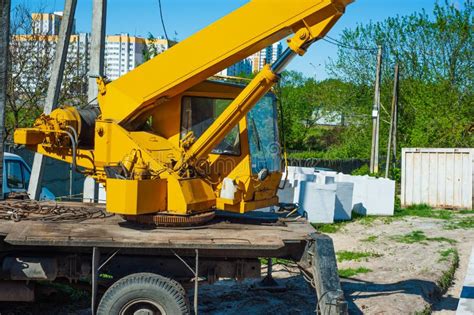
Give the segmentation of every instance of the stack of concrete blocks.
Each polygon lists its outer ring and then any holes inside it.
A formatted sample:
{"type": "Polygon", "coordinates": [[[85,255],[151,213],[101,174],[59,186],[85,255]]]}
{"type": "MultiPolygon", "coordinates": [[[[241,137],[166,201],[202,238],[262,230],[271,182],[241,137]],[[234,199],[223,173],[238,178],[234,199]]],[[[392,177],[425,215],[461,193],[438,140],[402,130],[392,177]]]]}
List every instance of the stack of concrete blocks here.
{"type": "Polygon", "coordinates": [[[350,182],[354,184],[352,208],[356,213],[363,215],[369,215],[392,216],[394,213],[395,189],[395,181],[383,178],[376,178],[368,176],[353,176],[340,173],[336,176],[336,182],[350,182]]]}
{"type": "Polygon", "coordinates": [[[284,190],[279,190],[278,195],[281,203],[295,203],[299,205],[300,214],[307,216],[308,220],[315,223],[331,223],[335,220],[351,220],[352,192],[352,183],[335,183],[335,173],[331,176],[323,178],[317,173],[315,173],[314,168],[294,167],[288,167],[288,177],[283,173],[283,179],[287,178],[284,190]]]}
{"type": "Polygon", "coordinates": [[[353,176],[335,172],[319,171],[315,172],[314,168],[294,167],[289,167],[287,176],[283,173],[283,179],[287,179],[284,189],[278,192],[279,199],[281,203],[295,203],[299,205],[300,214],[307,216],[310,222],[319,223],[331,223],[335,221],[350,220],[353,211],[363,215],[393,215],[394,209],[395,187],[395,182],[391,180],[382,178],[375,178],[367,176],[353,176]]]}

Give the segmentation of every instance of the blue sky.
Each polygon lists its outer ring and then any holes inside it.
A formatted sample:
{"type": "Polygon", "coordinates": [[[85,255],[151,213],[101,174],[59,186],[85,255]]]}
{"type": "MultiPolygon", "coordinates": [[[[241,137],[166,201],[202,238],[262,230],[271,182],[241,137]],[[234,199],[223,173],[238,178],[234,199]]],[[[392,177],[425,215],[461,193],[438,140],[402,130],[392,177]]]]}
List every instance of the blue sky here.
{"type": "MultiPolygon", "coordinates": [[[[248,2],[248,0],[161,0],[168,34],[171,38],[176,36],[178,40],[182,40],[216,20],[248,2]]],[[[146,36],[150,31],[154,36],[163,35],[159,14],[158,0],[109,0],[107,14],[107,34],[128,33],[132,35],[146,36]]],[[[348,7],[346,13],[330,32],[329,36],[337,39],[342,29],[355,27],[359,23],[365,23],[369,21],[381,21],[388,17],[397,15],[404,15],[424,9],[431,13],[436,0],[357,0],[348,7]]],[[[319,80],[327,77],[325,65],[331,57],[335,57],[338,48],[326,42],[321,41],[314,44],[305,56],[296,58],[288,69],[300,71],[309,76],[315,77],[319,80]]],[[[78,6],[76,12],[76,29],[80,32],[90,32],[92,0],[78,0],[78,6]]],[[[56,11],[61,11],[64,4],[64,0],[12,0],[12,8],[19,3],[23,3],[33,9],[44,8],[49,12],[56,11]]],[[[449,0],[459,4],[464,0],[449,0]]],[[[298,0],[287,0],[297,3],[298,0]]]]}

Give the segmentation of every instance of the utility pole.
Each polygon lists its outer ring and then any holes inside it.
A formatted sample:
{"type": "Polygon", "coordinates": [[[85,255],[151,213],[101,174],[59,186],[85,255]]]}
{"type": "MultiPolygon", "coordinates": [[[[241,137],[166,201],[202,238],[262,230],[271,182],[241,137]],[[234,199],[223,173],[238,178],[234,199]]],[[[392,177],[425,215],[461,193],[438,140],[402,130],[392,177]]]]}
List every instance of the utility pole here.
{"type": "MultiPolygon", "coordinates": [[[[91,44],[90,65],[88,85],[88,99],[90,104],[95,107],[98,106],[97,98],[98,94],[98,90],[96,80],[97,77],[104,77],[104,62],[106,23],[107,0],[93,0],[92,23],[91,44]]],[[[87,195],[91,197],[86,201],[93,202],[99,202],[99,185],[94,181],[84,181],[84,192],[88,191],[87,195]]]]}
{"type": "Polygon", "coordinates": [[[394,82],[393,93],[391,113],[391,120],[389,134],[387,149],[386,165],[385,172],[385,178],[388,178],[389,174],[390,164],[390,160],[392,141],[393,137],[394,151],[395,157],[396,159],[396,125],[398,106],[398,101],[399,83],[398,85],[399,77],[399,67],[396,63],[394,74],[394,82]]]}
{"type": "Polygon", "coordinates": [[[0,199],[3,199],[3,169],[4,147],[4,133],[5,113],[7,93],[7,80],[9,47],[10,17],[10,12],[11,0],[0,0],[0,199]]]}
{"type": "Polygon", "coordinates": [[[371,154],[370,165],[370,173],[378,173],[379,169],[379,137],[380,115],[380,95],[381,75],[382,53],[382,46],[378,47],[376,76],[375,87],[374,102],[372,112],[372,119],[373,123],[372,138],[371,154]]]}
{"type": "Polygon", "coordinates": [[[97,77],[103,77],[104,63],[105,40],[106,24],[106,14],[107,0],[93,0],[92,25],[91,42],[90,65],[88,87],[88,99],[91,104],[96,105],[98,104],[97,100],[98,90],[96,80],[97,77]]]}
{"type": "MultiPolygon", "coordinates": [[[[44,114],[50,114],[58,106],[58,102],[65,64],[71,35],[72,31],[75,11],[77,3],[77,0],[65,0],[64,9],[57,42],[55,56],[52,66],[50,79],[44,106],[44,114]]],[[[41,187],[44,168],[44,155],[37,153],[35,153],[28,192],[31,199],[39,200],[41,192],[41,187]]]]}

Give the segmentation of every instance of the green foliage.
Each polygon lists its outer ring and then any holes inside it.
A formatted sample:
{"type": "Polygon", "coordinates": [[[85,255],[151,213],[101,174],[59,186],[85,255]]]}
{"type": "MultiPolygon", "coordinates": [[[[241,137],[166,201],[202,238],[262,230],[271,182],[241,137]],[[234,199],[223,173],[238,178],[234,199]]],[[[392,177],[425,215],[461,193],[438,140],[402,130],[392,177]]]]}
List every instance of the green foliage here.
{"type": "Polygon", "coordinates": [[[463,218],[457,218],[454,220],[445,224],[444,229],[450,230],[459,229],[474,229],[474,217],[465,217],[463,218]]]}
{"type": "Polygon", "coordinates": [[[374,235],[370,235],[372,236],[368,236],[367,238],[360,240],[363,242],[373,242],[377,241],[378,237],[379,236],[374,235]]]}
{"type": "Polygon", "coordinates": [[[323,154],[322,152],[309,151],[306,151],[302,152],[289,152],[288,154],[288,158],[295,159],[305,159],[322,158],[323,154]]]}
{"type": "MultiPolygon", "coordinates": [[[[344,31],[340,39],[342,44],[337,56],[328,64],[328,71],[333,78],[318,82],[311,78],[306,78],[300,73],[292,71],[284,73],[277,92],[284,111],[284,129],[288,150],[304,151],[294,155],[301,158],[322,158],[331,159],[358,158],[367,159],[370,155],[372,128],[371,110],[373,102],[376,60],[375,51],[349,49],[344,47],[375,48],[382,44],[384,49],[382,72],[381,101],[383,108],[381,112],[380,145],[382,162],[387,144],[393,85],[393,68],[397,62],[400,66],[400,85],[397,142],[398,157],[402,147],[472,147],[474,143],[471,126],[474,115],[473,81],[474,71],[472,64],[474,43],[472,37],[473,22],[472,1],[467,0],[459,10],[446,1],[436,4],[432,15],[424,11],[405,16],[396,16],[377,23],[370,22],[344,31]],[[321,119],[338,121],[337,127],[320,125],[321,119]]],[[[392,179],[400,180],[400,170],[396,166],[390,173],[392,179]]],[[[368,174],[368,168],[357,170],[357,174],[368,174]]]]}
{"type": "MultiPolygon", "coordinates": [[[[436,3],[432,18],[424,11],[407,16],[398,16],[389,18],[381,22],[359,25],[354,29],[346,29],[340,40],[345,47],[375,47],[382,44],[384,49],[382,75],[382,105],[388,109],[391,103],[393,83],[393,68],[396,62],[401,68],[400,91],[400,104],[398,136],[398,147],[472,147],[474,139],[468,130],[474,116],[474,108],[472,80],[474,76],[472,64],[473,30],[472,1],[466,1],[460,11],[446,1],[444,4],[436,3]]],[[[328,69],[336,78],[360,87],[365,87],[369,90],[373,89],[375,69],[375,52],[340,48],[337,57],[328,65],[328,69]]],[[[349,148],[354,141],[369,149],[371,124],[370,119],[364,118],[358,120],[356,129],[343,145],[349,148]]],[[[354,102],[353,109],[364,108],[365,113],[369,113],[371,102],[366,98],[364,103],[354,102]]],[[[389,121],[389,112],[381,110],[381,121],[389,121]]],[[[381,123],[381,134],[386,135],[388,131],[388,124],[381,123]]],[[[386,148],[386,137],[381,136],[381,148],[386,148]]]]}
{"type": "Polygon", "coordinates": [[[429,205],[423,204],[418,205],[413,205],[403,209],[401,208],[397,208],[394,215],[397,217],[409,216],[422,217],[426,217],[439,219],[446,220],[451,220],[454,216],[452,211],[444,210],[436,210],[432,209],[429,205]]]}
{"type": "Polygon", "coordinates": [[[150,32],[148,33],[147,42],[142,51],[143,57],[144,62],[145,62],[151,59],[157,55],[159,54],[158,50],[155,44],[154,43],[156,39],[152,33],[150,32]]]}
{"type": "Polygon", "coordinates": [[[381,257],[382,255],[377,253],[371,252],[365,252],[345,251],[338,251],[336,254],[338,262],[347,261],[359,261],[364,258],[377,257],[381,257]]]}
{"type": "MultiPolygon", "coordinates": [[[[287,266],[294,265],[294,261],[286,259],[280,258],[271,258],[272,260],[272,265],[282,265],[287,266]]],[[[268,258],[259,258],[261,265],[267,265],[268,263],[268,258]]]]}
{"type": "Polygon", "coordinates": [[[454,248],[448,248],[450,249],[442,250],[441,249],[440,254],[441,258],[438,261],[440,262],[448,260],[448,258],[452,255],[453,255],[457,254],[457,250],[454,248]]]}
{"type": "Polygon", "coordinates": [[[448,253],[446,257],[452,255],[450,268],[444,272],[443,273],[441,277],[438,281],[437,284],[440,289],[442,293],[446,292],[447,290],[451,285],[454,279],[455,273],[459,265],[459,255],[457,250],[452,248],[450,253],[448,253]]]}
{"type": "Polygon", "coordinates": [[[423,231],[417,230],[416,230],[404,235],[398,235],[391,237],[396,241],[402,243],[410,244],[417,243],[424,243],[425,241],[446,242],[450,244],[455,244],[456,242],[455,240],[443,237],[435,237],[431,238],[426,236],[423,231]]]}
{"type": "Polygon", "coordinates": [[[415,230],[417,231],[411,231],[413,232],[403,235],[398,235],[393,237],[393,239],[399,242],[404,243],[410,244],[415,243],[421,242],[426,240],[426,236],[423,231],[415,230]]]}
{"type": "Polygon", "coordinates": [[[312,223],[311,224],[318,232],[325,233],[335,233],[339,231],[342,227],[346,225],[349,221],[341,221],[343,222],[338,222],[330,224],[326,224],[312,223]]]}
{"type": "Polygon", "coordinates": [[[353,268],[338,269],[338,273],[341,278],[349,278],[354,276],[358,274],[362,274],[367,273],[372,271],[373,270],[364,267],[360,267],[355,269],[353,268]]]}
{"type": "Polygon", "coordinates": [[[355,170],[350,174],[354,175],[369,175],[370,173],[369,165],[366,164],[355,170]]]}

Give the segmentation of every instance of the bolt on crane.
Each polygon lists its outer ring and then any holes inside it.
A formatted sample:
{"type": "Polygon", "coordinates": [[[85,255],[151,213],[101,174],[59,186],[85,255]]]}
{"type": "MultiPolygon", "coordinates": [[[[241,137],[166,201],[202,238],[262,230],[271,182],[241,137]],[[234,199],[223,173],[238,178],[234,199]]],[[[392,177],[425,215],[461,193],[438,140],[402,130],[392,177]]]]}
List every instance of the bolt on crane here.
{"type": "Polygon", "coordinates": [[[297,55],[304,55],[310,45],[327,34],[353,0],[311,0],[283,1],[252,0],[243,6],[114,81],[98,78],[98,108],[79,109],[65,104],[48,115],[38,117],[31,128],[18,128],[14,134],[14,142],[44,155],[74,164],[105,186],[107,193],[106,208],[108,212],[119,214],[130,220],[161,225],[196,224],[212,218],[214,209],[243,213],[278,204],[277,191],[282,177],[275,99],[270,92],[288,63],[297,55]],[[244,87],[229,83],[207,80],[216,73],[286,37],[288,47],[273,65],[267,65],[244,87]]]}

